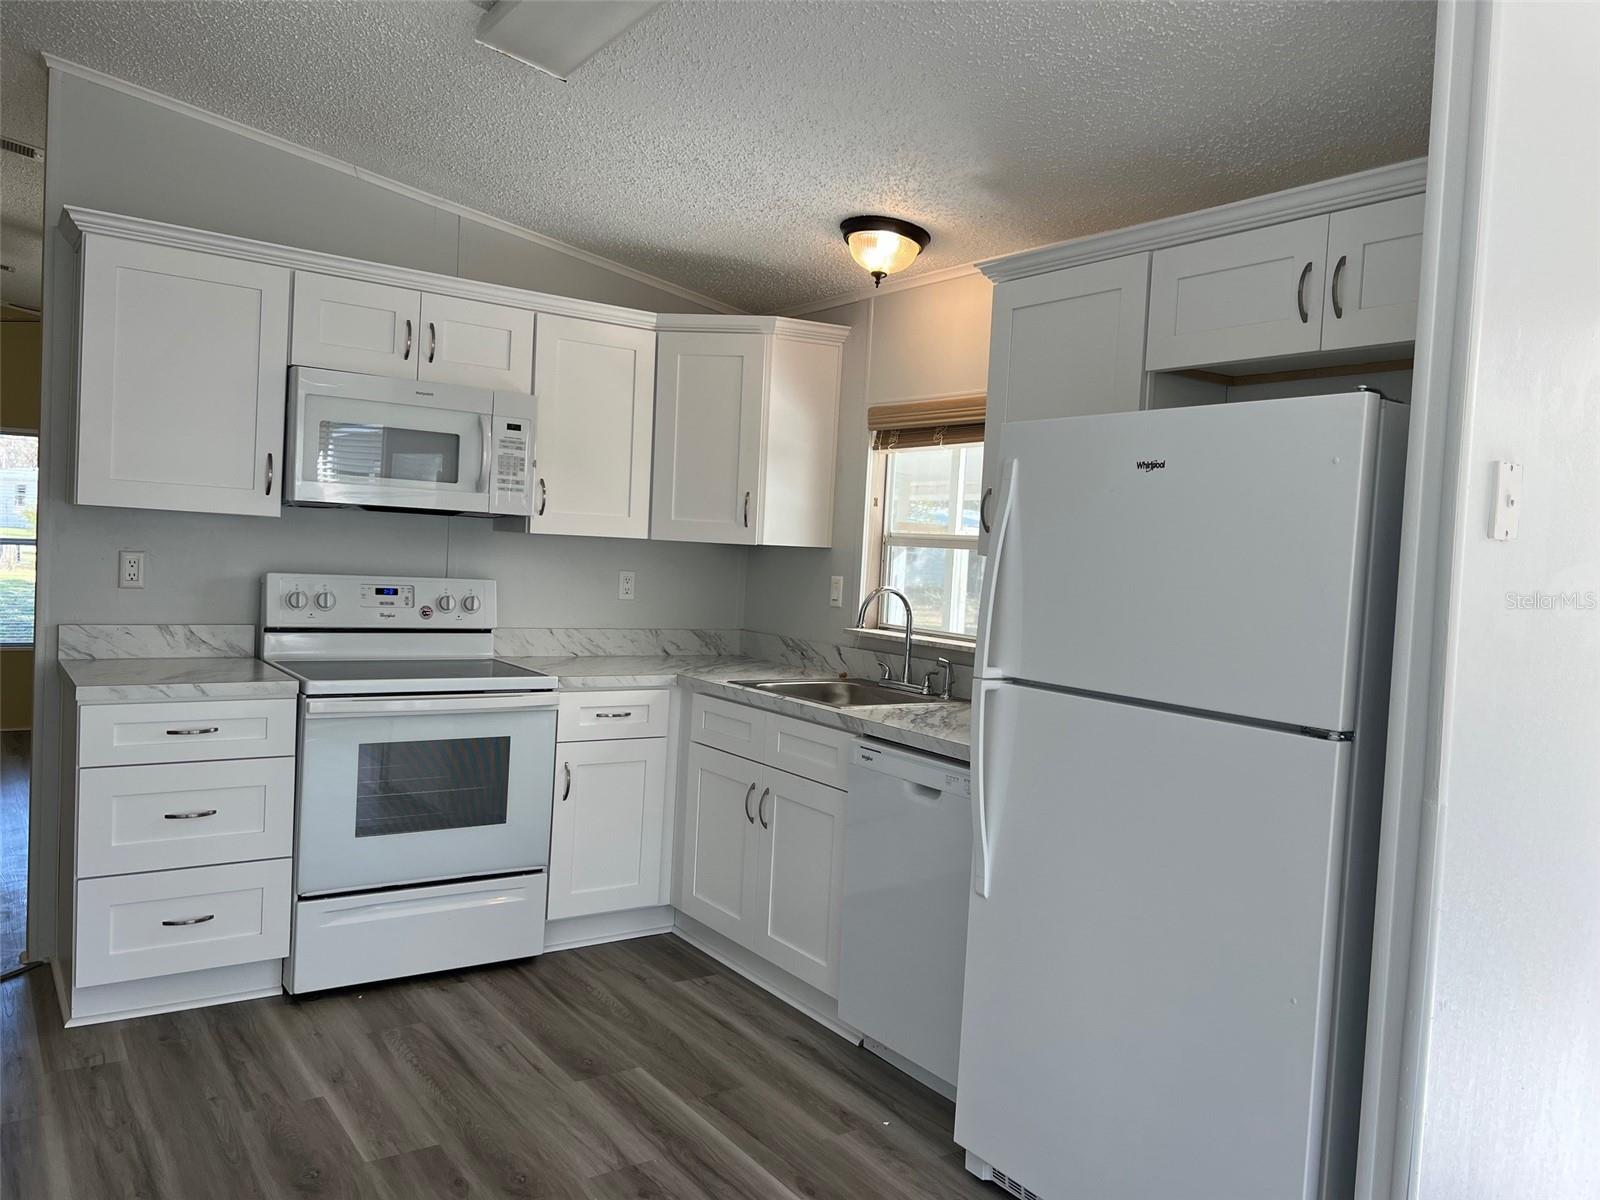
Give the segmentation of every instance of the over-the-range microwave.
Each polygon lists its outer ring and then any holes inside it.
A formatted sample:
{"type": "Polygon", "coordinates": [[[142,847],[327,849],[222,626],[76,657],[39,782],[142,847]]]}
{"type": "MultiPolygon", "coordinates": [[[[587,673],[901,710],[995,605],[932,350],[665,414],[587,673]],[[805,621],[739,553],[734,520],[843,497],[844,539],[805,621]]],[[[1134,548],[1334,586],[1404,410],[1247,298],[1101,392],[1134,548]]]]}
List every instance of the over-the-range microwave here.
{"type": "Polygon", "coordinates": [[[535,411],[533,397],[522,393],[381,377],[299,366],[290,370],[285,501],[297,505],[342,506],[501,516],[529,515],[529,475],[535,411]]]}

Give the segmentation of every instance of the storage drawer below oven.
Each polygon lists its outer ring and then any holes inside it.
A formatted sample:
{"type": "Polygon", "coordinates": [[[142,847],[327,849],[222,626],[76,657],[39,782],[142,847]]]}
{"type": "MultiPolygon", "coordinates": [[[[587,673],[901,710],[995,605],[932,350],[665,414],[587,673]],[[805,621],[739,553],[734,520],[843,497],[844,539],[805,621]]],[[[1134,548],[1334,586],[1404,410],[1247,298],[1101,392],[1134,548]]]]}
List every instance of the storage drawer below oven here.
{"type": "Polygon", "coordinates": [[[300,993],[528,957],[543,952],[547,880],[543,873],[302,901],[296,904],[294,942],[285,973],[286,991],[300,993]]]}

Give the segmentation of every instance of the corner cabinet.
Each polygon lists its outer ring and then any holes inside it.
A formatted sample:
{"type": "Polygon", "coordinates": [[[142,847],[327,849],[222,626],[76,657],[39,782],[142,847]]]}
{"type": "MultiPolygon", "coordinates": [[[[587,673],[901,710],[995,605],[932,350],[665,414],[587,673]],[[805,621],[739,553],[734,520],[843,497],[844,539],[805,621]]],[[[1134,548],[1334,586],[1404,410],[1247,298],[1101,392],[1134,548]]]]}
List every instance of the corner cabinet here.
{"type": "Polygon", "coordinates": [[[80,242],[80,307],[78,331],[77,448],[72,499],[81,504],[264,516],[280,515],[291,272],[284,267],[88,232],[80,242]]]}
{"type": "Polygon", "coordinates": [[[985,445],[980,544],[984,546],[995,514],[995,495],[1001,470],[1000,437],[1004,426],[1017,422],[1137,410],[1142,400],[1150,253],[1136,254],[1000,283],[994,289],[985,445]]]}
{"type": "Polygon", "coordinates": [[[829,547],[832,540],[834,476],[842,347],[849,328],[780,318],[663,316],[658,323],[654,473],[650,532],[652,539],[754,545],[829,547]]]}
{"type": "Polygon", "coordinates": [[[534,366],[536,409],[533,507],[529,532],[643,539],[649,537],[656,336],[651,330],[541,313],[538,318],[534,366]]]}

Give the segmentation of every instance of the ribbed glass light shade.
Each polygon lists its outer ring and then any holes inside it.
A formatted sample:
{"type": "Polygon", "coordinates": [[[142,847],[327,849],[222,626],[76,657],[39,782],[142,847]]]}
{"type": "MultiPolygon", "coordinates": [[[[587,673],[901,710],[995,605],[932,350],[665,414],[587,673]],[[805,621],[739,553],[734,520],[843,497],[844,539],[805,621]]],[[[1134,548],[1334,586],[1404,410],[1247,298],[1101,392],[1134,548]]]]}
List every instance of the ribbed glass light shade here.
{"type": "Polygon", "coordinates": [[[853,260],[873,275],[876,284],[886,276],[907,268],[930,242],[930,235],[919,226],[895,218],[881,217],[854,217],[842,222],[841,228],[853,260]]]}

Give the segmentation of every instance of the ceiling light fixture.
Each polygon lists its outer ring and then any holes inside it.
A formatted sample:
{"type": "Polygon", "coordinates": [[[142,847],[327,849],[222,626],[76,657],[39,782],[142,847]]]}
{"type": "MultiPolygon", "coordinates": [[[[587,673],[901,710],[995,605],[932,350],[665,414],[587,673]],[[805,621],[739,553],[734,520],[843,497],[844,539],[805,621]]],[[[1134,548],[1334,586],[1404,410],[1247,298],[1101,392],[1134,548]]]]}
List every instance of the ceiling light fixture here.
{"type": "Polygon", "coordinates": [[[660,0],[499,0],[480,20],[475,36],[476,42],[563,81],[587,61],[657,7],[660,0]]]}
{"type": "Polygon", "coordinates": [[[841,222],[840,228],[854,261],[873,276],[875,288],[881,285],[883,277],[907,268],[930,243],[932,237],[927,230],[911,222],[886,216],[867,215],[851,217],[841,222]]]}

